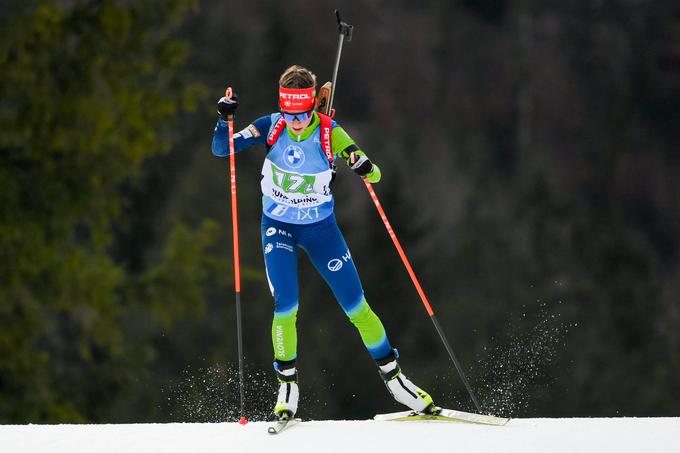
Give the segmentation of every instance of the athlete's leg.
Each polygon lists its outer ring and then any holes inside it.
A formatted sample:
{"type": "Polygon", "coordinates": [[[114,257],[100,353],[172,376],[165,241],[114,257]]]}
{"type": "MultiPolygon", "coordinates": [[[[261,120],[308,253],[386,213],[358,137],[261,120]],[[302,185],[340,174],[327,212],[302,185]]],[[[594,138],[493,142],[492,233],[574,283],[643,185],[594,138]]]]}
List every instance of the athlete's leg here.
{"type": "Polygon", "coordinates": [[[274,314],[272,324],[272,341],[275,359],[274,366],[279,384],[279,388],[274,410],[277,417],[281,417],[285,414],[292,417],[297,411],[299,396],[296,365],[297,351],[297,338],[296,323],[298,306],[297,251],[295,240],[288,226],[272,220],[263,215],[262,226],[262,239],[266,270],[268,282],[275,302],[274,314]]]}
{"type": "Polygon", "coordinates": [[[308,254],[312,262],[330,287],[341,306],[351,321],[358,330],[364,344],[373,358],[377,360],[384,358],[390,354],[392,350],[382,323],[366,301],[357,271],[346,243],[335,221],[334,215],[320,222],[306,227],[299,238],[299,244],[308,254]]]}
{"type": "Polygon", "coordinates": [[[333,216],[313,226],[315,228],[305,228],[304,233],[299,236],[299,246],[306,250],[312,261],[331,288],[343,309],[357,328],[366,347],[378,366],[381,375],[389,391],[397,401],[418,412],[436,413],[440,410],[433,402],[429,394],[411,382],[402,372],[397,362],[398,353],[391,347],[381,321],[366,302],[357,271],[348,248],[333,216]]]}
{"type": "Polygon", "coordinates": [[[262,241],[267,277],[270,289],[274,298],[274,314],[272,326],[272,340],[275,360],[282,362],[290,362],[295,360],[297,356],[297,337],[296,324],[298,305],[297,247],[291,232],[282,224],[263,216],[262,223],[262,241]]]}

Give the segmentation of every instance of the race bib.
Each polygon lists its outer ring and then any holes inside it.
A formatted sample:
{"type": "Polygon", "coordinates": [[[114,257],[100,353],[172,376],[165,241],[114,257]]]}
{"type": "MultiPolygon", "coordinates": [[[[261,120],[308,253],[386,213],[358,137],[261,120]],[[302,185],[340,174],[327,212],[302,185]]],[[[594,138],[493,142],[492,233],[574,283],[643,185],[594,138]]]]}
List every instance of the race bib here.
{"type": "Polygon", "coordinates": [[[265,159],[262,171],[261,187],[263,195],[270,197],[276,203],[292,207],[315,207],[331,201],[330,182],[332,178],[332,170],[328,169],[322,172],[313,174],[304,174],[287,171],[278,167],[270,159],[265,159]]]}

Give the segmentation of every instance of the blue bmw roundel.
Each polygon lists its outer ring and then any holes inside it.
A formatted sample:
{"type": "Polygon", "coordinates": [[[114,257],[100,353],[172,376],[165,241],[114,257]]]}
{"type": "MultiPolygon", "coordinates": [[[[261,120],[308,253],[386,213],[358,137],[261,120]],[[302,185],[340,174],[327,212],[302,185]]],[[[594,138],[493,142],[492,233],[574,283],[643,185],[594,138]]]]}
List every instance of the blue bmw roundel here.
{"type": "Polygon", "coordinates": [[[291,145],[292,146],[287,147],[284,153],[284,158],[287,164],[292,168],[298,168],[302,166],[305,160],[305,155],[302,149],[299,147],[291,145]]]}

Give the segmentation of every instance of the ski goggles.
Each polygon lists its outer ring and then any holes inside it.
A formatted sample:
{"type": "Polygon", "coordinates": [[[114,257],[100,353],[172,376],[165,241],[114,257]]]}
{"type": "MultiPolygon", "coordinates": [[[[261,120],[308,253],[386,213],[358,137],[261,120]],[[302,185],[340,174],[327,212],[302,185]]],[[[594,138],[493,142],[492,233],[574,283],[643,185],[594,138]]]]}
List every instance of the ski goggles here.
{"type": "Polygon", "coordinates": [[[289,88],[279,87],[279,104],[280,110],[293,113],[308,112],[313,109],[315,102],[315,88],[313,87],[299,89],[297,88],[289,88]]]}
{"type": "Polygon", "coordinates": [[[300,122],[304,122],[311,117],[313,112],[312,110],[309,110],[305,112],[295,113],[281,112],[282,115],[286,123],[292,123],[296,120],[300,122]]]}

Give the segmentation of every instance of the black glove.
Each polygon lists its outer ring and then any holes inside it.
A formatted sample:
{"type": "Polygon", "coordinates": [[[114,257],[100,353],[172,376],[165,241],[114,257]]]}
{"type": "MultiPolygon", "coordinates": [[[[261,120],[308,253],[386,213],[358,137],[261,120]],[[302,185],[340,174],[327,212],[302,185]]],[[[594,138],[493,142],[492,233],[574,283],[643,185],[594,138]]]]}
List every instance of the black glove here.
{"type": "Polygon", "coordinates": [[[219,100],[217,106],[217,110],[221,118],[225,121],[231,120],[235,117],[235,113],[239,105],[238,98],[235,92],[231,98],[223,97],[219,100]]]}
{"type": "Polygon", "coordinates": [[[373,170],[373,165],[371,161],[364,155],[358,155],[352,152],[349,158],[349,163],[352,170],[361,177],[365,176],[373,170]]]}

